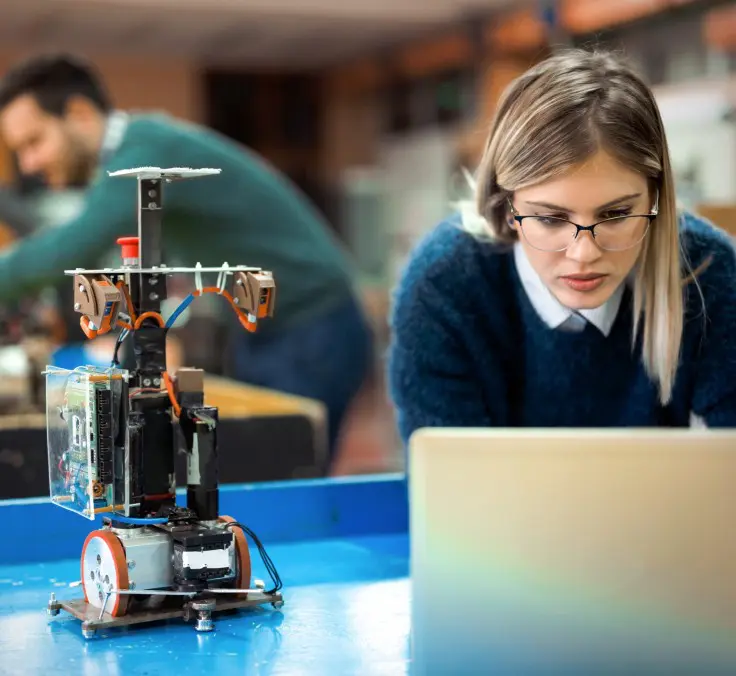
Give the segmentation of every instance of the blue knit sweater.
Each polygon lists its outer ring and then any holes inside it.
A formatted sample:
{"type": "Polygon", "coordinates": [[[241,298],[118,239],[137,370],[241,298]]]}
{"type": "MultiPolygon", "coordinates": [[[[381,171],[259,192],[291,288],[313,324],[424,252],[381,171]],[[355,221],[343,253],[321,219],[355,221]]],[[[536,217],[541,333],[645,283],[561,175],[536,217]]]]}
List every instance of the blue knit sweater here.
{"type": "Polygon", "coordinates": [[[389,386],[404,444],[416,429],[424,427],[618,427],[689,426],[692,412],[702,418],[709,427],[736,427],[736,249],[726,233],[687,213],[680,219],[683,244],[693,268],[712,256],[711,264],[698,276],[705,301],[705,317],[700,293],[692,283],[685,288],[686,313],[681,362],[675,383],[672,401],[666,408],[659,404],[657,388],[643,370],[640,345],[632,352],[632,294],[626,290],[614,326],[607,337],[590,324],[579,334],[549,328],[535,311],[518,277],[512,249],[477,240],[460,229],[458,216],[441,223],[413,250],[395,293],[391,319],[392,339],[389,351],[389,386]]]}

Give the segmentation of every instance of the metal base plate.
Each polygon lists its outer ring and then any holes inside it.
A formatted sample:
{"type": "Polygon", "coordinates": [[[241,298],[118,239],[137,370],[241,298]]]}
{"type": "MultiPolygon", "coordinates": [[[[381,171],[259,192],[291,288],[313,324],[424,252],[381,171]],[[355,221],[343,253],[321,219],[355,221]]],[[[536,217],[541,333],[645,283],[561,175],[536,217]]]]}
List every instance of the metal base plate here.
{"type": "Polygon", "coordinates": [[[284,603],[282,593],[267,594],[263,592],[250,592],[245,596],[226,595],[206,598],[215,606],[203,614],[191,606],[202,602],[202,598],[189,598],[182,603],[182,597],[165,597],[163,603],[157,608],[147,608],[143,606],[131,606],[124,616],[114,617],[105,611],[100,618],[100,609],[86,602],[83,598],[69,601],[53,601],[49,603],[47,611],[50,615],[57,615],[61,609],[82,621],[81,629],[85,638],[91,638],[99,630],[178,618],[188,622],[194,620],[197,631],[210,631],[215,627],[210,618],[211,613],[235,610],[263,605],[269,603],[275,608],[281,608],[284,603]]]}

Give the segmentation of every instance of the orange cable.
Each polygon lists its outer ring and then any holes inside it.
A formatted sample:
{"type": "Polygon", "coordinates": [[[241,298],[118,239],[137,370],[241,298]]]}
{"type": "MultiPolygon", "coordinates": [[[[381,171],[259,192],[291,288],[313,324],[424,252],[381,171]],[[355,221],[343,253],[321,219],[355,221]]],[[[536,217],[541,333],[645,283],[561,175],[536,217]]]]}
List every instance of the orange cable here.
{"type": "Polygon", "coordinates": [[[181,412],[181,407],[176,399],[173,387],[173,384],[169,375],[167,371],[162,374],[168,395],[176,416],[179,417],[181,412]]]}
{"type": "MultiPolygon", "coordinates": [[[[141,327],[143,321],[148,318],[155,318],[161,328],[165,328],[166,322],[160,314],[152,311],[145,312],[136,318],[125,282],[118,282],[117,286],[124,295],[129,314],[131,318],[132,326],[120,320],[117,321],[117,325],[130,330],[135,330],[141,327]]],[[[255,323],[249,321],[241,309],[236,305],[232,296],[227,290],[221,290],[217,287],[205,287],[201,290],[195,290],[192,296],[200,296],[205,293],[214,293],[224,296],[228,301],[238,317],[241,324],[249,331],[254,331],[256,327],[255,323]]],[[[163,372],[162,375],[170,401],[176,416],[180,417],[181,407],[175,396],[172,380],[168,372],[163,372]]]]}
{"type": "Polygon", "coordinates": [[[232,296],[228,291],[224,290],[221,292],[218,287],[204,287],[201,291],[197,290],[192,295],[199,296],[205,293],[213,293],[224,296],[228,301],[237,315],[240,322],[248,331],[253,332],[256,330],[256,323],[249,321],[243,310],[236,305],[232,296]]]}
{"type": "Polygon", "coordinates": [[[135,321],[134,325],[135,329],[139,329],[143,321],[147,318],[153,318],[157,320],[159,324],[160,328],[165,328],[165,322],[160,314],[152,311],[148,311],[140,315],[135,321]]]}

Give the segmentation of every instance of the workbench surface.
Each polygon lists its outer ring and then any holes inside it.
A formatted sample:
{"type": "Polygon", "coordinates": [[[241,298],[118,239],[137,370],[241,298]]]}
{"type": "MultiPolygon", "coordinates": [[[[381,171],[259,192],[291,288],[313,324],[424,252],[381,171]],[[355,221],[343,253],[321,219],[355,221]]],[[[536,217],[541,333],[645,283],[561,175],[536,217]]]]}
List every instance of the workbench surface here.
{"type": "MultiPolygon", "coordinates": [[[[81,589],[67,586],[79,578],[79,558],[72,550],[81,548],[84,533],[99,526],[42,501],[0,501],[0,513],[16,524],[19,510],[30,512],[25,539],[17,524],[0,549],[0,674],[105,674],[109,676],[141,674],[251,674],[388,675],[409,673],[410,587],[408,577],[409,546],[402,480],[286,482],[280,485],[226,487],[221,494],[222,511],[248,523],[261,538],[282,579],[285,605],[280,611],[269,606],[214,617],[215,631],[198,634],[192,624],[178,620],[100,631],[91,639],[82,638],[80,622],[63,611],[50,619],[44,610],[52,590],[59,600],[80,597],[81,589]],[[48,537],[62,558],[43,557],[44,549],[36,540],[53,528],[55,533],[48,537]],[[302,530],[303,539],[289,537],[302,530]],[[260,514],[248,520],[245,513],[260,514]]],[[[252,547],[253,577],[270,582],[256,550],[252,547]]]]}

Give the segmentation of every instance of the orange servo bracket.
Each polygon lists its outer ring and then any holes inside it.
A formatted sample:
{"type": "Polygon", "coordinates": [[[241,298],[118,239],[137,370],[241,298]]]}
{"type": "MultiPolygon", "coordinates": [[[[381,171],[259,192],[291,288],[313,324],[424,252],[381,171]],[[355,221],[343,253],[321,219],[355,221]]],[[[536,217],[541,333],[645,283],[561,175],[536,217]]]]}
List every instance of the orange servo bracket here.
{"type": "Polygon", "coordinates": [[[272,273],[267,271],[253,272],[241,272],[236,272],[233,288],[234,301],[238,308],[249,315],[248,319],[252,318],[259,319],[273,316],[276,291],[275,283],[272,273]]]}
{"type": "Polygon", "coordinates": [[[74,278],[74,309],[81,314],[80,325],[86,336],[90,339],[108,332],[115,326],[123,297],[121,292],[111,281],[107,276],[101,274],[91,275],[77,274],[74,278]]]}

